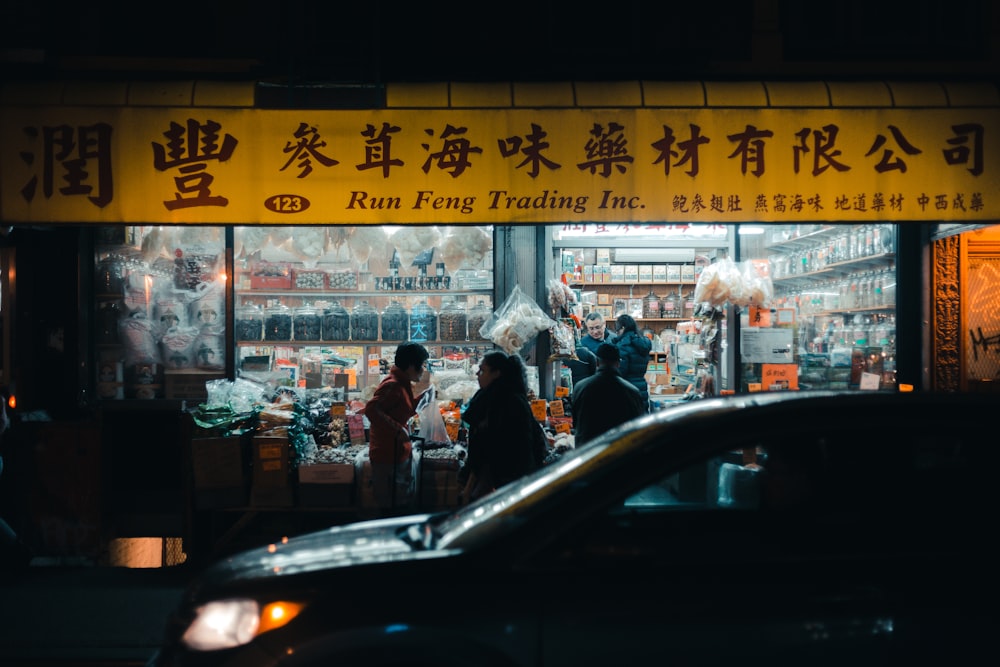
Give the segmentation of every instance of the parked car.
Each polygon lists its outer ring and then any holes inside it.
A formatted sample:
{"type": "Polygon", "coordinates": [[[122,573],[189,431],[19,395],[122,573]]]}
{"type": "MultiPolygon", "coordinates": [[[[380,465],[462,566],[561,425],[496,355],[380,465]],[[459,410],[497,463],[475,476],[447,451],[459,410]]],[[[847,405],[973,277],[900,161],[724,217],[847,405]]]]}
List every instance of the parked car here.
{"type": "Polygon", "coordinates": [[[994,529],[998,506],[998,429],[996,396],[922,393],[785,392],[753,394],[689,402],[634,420],[559,458],[541,470],[457,511],[359,522],[252,549],[213,563],[193,582],[167,625],[164,643],[151,666],[224,665],[578,666],[583,665],[882,665],[965,664],[988,654],[997,620],[998,571],[994,529]]]}

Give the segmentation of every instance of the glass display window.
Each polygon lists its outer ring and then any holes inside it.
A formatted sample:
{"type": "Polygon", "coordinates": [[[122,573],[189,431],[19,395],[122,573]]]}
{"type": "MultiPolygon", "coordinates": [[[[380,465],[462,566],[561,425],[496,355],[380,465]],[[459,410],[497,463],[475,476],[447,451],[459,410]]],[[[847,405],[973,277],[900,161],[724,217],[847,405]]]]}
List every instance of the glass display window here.
{"type": "Polygon", "coordinates": [[[223,226],[113,226],[100,228],[95,235],[95,273],[94,288],[96,368],[96,388],[99,399],[120,399],[187,398],[192,387],[195,395],[203,391],[204,381],[224,375],[226,363],[226,312],[225,235],[223,226]]]}
{"type": "Polygon", "coordinates": [[[417,340],[429,348],[431,371],[470,369],[494,344],[482,338],[477,327],[466,327],[466,312],[478,308],[493,311],[493,231],[491,226],[425,226],[291,227],[238,226],[234,230],[234,294],[237,331],[250,333],[235,339],[236,373],[254,375],[272,382],[307,387],[335,385],[360,394],[373,389],[391,366],[396,346],[404,340],[417,340]],[[268,326],[268,313],[288,315],[291,326],[279,330],[268,326]]]}
{"type": "Polygon", "coordinates": [[[739,256],[741,263],[754,262],[768,273],[771,290],[767,301],[741,308],[740,329],[740,355],[743,391],[762,391],[788,389],[833,389],[894,390],[896,386],[896,223],[838,224],[755,225],[739,233],[739,256]]]}

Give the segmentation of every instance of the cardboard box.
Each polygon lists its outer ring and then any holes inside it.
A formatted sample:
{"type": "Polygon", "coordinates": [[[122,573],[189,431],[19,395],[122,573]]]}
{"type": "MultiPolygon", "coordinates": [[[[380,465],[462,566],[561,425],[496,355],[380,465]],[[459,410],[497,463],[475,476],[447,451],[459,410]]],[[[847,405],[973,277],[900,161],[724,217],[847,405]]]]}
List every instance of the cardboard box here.
{"type": "Polygon", "coordinates": [[[628,283],[633,283],[639,281],[639,266],[636,264],[624,265],[624,281],[628,283]]]}
{"type": "Polygon", "coordinates": [[[219,437],[215,438],[196,438],[191,440],[191,454],[194,484],[195,488],[210,488],[242,486],[246,480],[244,468],[242,439],[238,437],[219,437]]]}
{"type": "Polygon", "coordinates": [[[206,382],[225,378],[225,374],[220,371],[210,371],[190,369],[182,371],[170,370],[164,370],[164,390],[165,398],[170,399],[203,402],[207,400],[207,393],[206,382]]]}
{"type": "Polygon", "coordinates": [[[657,283],[666,283],[666,278],[667,268],[665,264],[652,265],[652,282],[657,283]]]}
{"type": "Polygon", "coordinates": [[[255,490],[259,488],[277,488],[286,487],[291,488],[289,463],[290,445],[286,437],[255,436],[252,440],[252,456],[253,462],[252,483],[255,490]]]}
{"type": "Polygon", "coordinates": [[[299,505],[310,507],[346,507],[354,505],[354,490],[355,468],[354,464],[326,463],[322,464],[301,465],[298,470],[298,493],[299,505]]]}
{"type": "Polygon", "coordinates": [[[251,487],[250,502],[251,506],[262,507],[290,507],[294,506],[294,496],[292,487],[290,485],[283,487],[251,487]]]}
{"type": "Polygon", "coordinates": [[[679,283],[681,280],[681,264],[668,264],[666,267],[666,281],[669,283],[679,283]]]}
{"type": "Polygon", "coordinates": [[[648,283],[653,281],[653,266],[649,264],[638,265],[638,279],[640,282],[644,282],[648,283]]]}
{"type": "Polygon", "coordinates": [[[682,283],[694,283],[696,279],[695,274],[695,268],[693,264],[684,264],[680,266],[680,279],[682,283]]]}
{"type": "Polygon", "coordinates": [[[258,262],[251,269],[251,273],[250,280],[252,289],[290,289],[292,285],[292,281],[290,265],[286,263],[280,263],[258,262]]]}
{"type": "Polygon", "coordinates": [[[296,268],[292,270],[291,278],[293,288],[297,290],[322,290],[327,289],[327,271],[320,269],[308,269],[296,268]]]}
{"type": "Polygon", "coordinates": [[[191,440],[191,456],[194,485],[194,506],[199,509],[212,509],[244,506],[247,502],[247,477],[244,456],[244,443],[240,437],[220,437],[218,438],[195,438],[191,440]]]}
{"type": "Polygon", "coordinates": [[[421,474],[419,504],[420,510],[431,511],[456,508],[458,504],[458,470],[423,470],[421,474]]]}
{"type": "Polygon", "coordinates": [[[610,265],[610,283],[624,283],[625,275],[624,271],[625,269],[624,265],[610,265]]]}
{"type": "Polygon", "coordinates": [[[596,264],[601,265],[610,265],[610,248],[596,248],[596,264]]]}

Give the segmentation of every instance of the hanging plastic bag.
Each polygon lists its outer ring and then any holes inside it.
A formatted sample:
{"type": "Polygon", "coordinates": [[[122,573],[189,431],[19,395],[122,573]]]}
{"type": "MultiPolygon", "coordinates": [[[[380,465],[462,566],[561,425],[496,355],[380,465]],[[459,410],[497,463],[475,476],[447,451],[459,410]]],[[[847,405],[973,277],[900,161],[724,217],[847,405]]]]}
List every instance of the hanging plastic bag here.
{"type": "Polygon", "coordinates": [[[418,404],[416,413],[419,421],[419,435],[427,445],[433,444],[438,445],[450,445],[451,442],[444,419],[437,405],[436,396],[436,390],[432,384],[423,394],[418,404]]]}
{"type": "Polygon", "coordinates": [[[520,290],[516,284],[509,296],[495,313],[480,329],[481,338],[491,341],[509,354],[515,353],[541,332],[549,329],[556,324],[537,304],[520,290]]]}
{"type": "Polygon", "coordinates": [[[549,363],[556,360],[578,360],[575,350],[576,348],[576,341],[574,333],[574,328],[564,321],[560,321],[549,329],[551,346],[552,352],[548,359],[549,363]]]}

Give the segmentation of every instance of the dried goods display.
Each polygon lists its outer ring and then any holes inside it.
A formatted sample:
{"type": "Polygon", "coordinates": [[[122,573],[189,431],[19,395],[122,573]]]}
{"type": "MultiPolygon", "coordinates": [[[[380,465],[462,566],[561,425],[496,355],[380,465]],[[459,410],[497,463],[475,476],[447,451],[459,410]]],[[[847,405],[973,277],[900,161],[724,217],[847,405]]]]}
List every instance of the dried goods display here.
{"type": "Polygon", "coordinates": [[[236,227],[234,235],[235,246],[248,252],[238,257],[234,279],[234,312],[237,372],[261,373],[290,385],[329,386],[340,382],[349,392],[370,390],[391,365],[396,344],[411,339],[427,345],[433,362],[459,364],[464,368],[493,345],[478,332],[484,322],[493,316],[492,229],[484,227],[466,231],[429,226],[402,228],[327,228],[324,245],[319,244],[320,235],[295,247],[296,228],[271,228],[267,235],[256,233],[253,227],[236,227]],[[447,258],[442,248],[446,238],[450,241],[447,258]]]}

